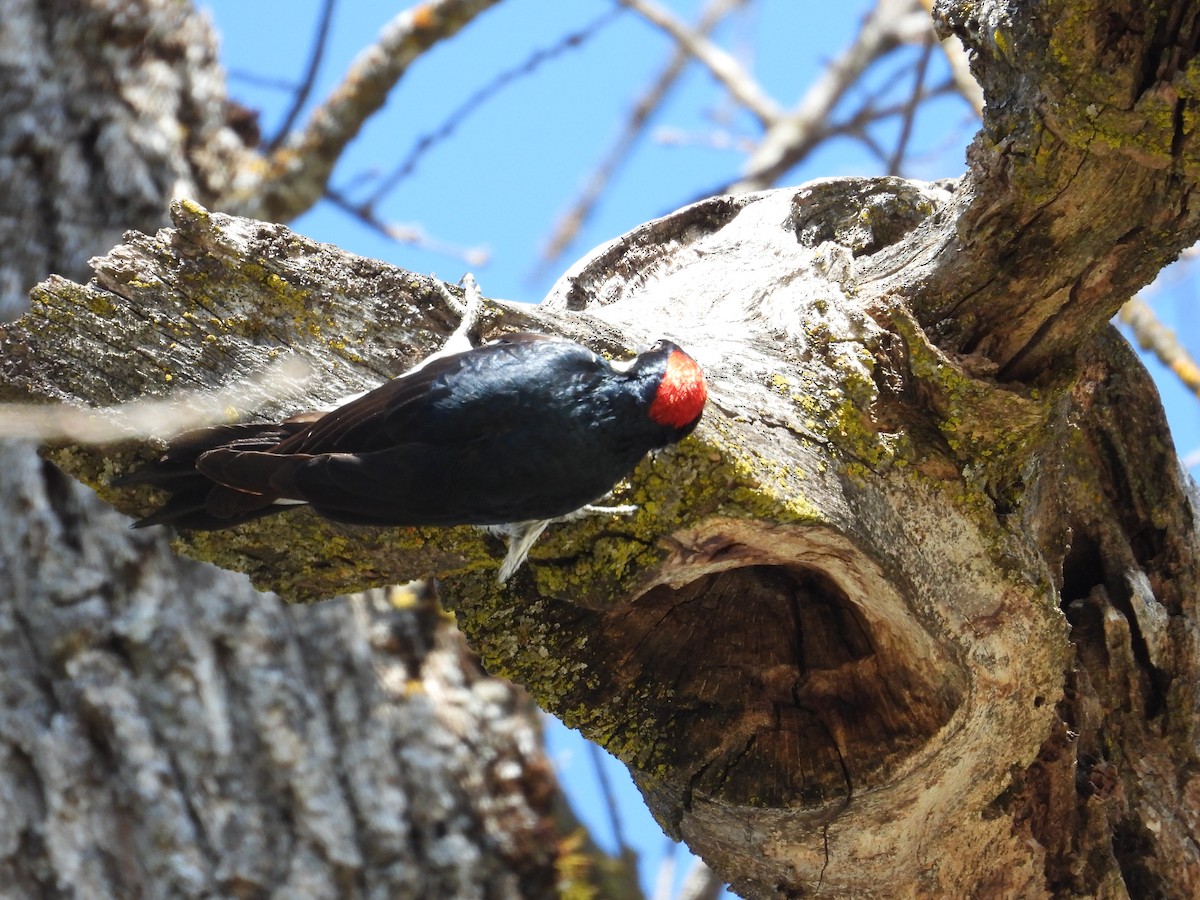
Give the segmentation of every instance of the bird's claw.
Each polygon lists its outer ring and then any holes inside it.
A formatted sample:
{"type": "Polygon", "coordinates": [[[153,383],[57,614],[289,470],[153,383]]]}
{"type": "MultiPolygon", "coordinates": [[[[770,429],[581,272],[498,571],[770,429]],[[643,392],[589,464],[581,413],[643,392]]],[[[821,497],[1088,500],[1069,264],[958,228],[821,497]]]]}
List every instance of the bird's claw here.
{"type": "Polygon", "coordinates": [[[630,515],[636,513],[640,507],[634,504],[624,504],[612,506],[597,506],[588,504],[580,509],[579,514],[614,515],[630,515]]]}

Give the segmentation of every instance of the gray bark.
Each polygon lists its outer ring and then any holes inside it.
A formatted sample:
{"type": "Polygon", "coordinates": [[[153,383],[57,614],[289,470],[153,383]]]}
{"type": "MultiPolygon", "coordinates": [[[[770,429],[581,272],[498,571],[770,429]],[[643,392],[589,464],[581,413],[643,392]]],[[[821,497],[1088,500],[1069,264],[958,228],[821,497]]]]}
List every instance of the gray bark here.
{"type": "MultiPolygon", "coordinates": [[[[577,881],[590,880],[584,853],[560,846],[559,835],[571,827],[541,745],[535,709],[523,690],[484,673],[432,596],[392,589],[316,606],[291,608],[253,589],[245,577],[176,556],[163,534],[131,532],[128,521],[20,442],[0,445],[0,874],[4,897],[541,897],[572,881],[557,866],[573,857],[577,881]]],[[[93,3],[2,0],[0,14],[0,305],[7,319],[24,307],[29,287],[50,273],[84,279],[87,258],[116,244],[125,228],[158,228],[174,195],[214,200],[235,192],[253,157],[233,127],[210,28],[187,4],[157,0],[93,3]]],[[[97,360],[64,352],[54,363],[66,385],[91,383],[97,360]]],[[[31,347],[9,341],[5,361],[21,359],[31,347]]],[[[136,346],[119,351],[136,360],[136,346]]]]}

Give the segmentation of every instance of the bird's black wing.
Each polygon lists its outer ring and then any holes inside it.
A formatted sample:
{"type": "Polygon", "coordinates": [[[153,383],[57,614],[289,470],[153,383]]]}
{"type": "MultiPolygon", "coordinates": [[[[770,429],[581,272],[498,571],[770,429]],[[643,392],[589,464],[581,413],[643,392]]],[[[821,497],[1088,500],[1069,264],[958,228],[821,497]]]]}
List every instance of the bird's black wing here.
{"type": "MultiPolygon", "coordinates": [[[[481,467],[495,466],[497,456],[512,457],[504,445],[506,434],[542,405],[526,397],[537,362],[525,350],[530,344],[553,341],[561,345],[561,352],[585,367],[595,365],[595,357],[577,345],[539,334],[517,334],[473,350],[438,359],[326,414],[272,447],[225,445],[201,454],[195,468],[218,485],[273,501],[279,499],[310,502],[322,512],[327,508],[368,509],[374,517],[380,507],[391,505],[394,518],[405,519],[406,498],[446,491],[481,467]]],[[[413,509],[407,517],[425,524],[431,514],[413,509]]],[[[426,507],[416,498],[408,506],[426,507]]],[[[238,498],[225,498],[233,507],[238,498]]],[[[257,503],[246,498],[242,505],[257,503]]]]}
{"type": "Polygon", "coordinates": [[[169,523],[181,528],[204,529],[226,527],[274,512],[271,506],[274,499],[255,492],[234,491],[217,484],[198,469],[199,459],[218,446],[239,453],[260,451],[273,447],[312,422],[311,415],[301,415],[280,423],[249,423],[213,426],[186,432],[171,440],[165,453],[158,461],[112,481],[113,486],[150,485],[169,491],[172,496],[161,508],[135,523],[138,528],[169,523]]]}
{"type": "Polygon", "coordinates": [[[312,459],[289,473],[291,489],[327,518],[361,524],[419,525],[490,524],[560,516],[602,496],[635,463],[598,447],[594,428],[603,426],[605,404],[596,404],[596,385],[612,372],[604,360],[572,341],[529,353],[528,344],[543,337],[533,337],[486,347],[461,360],[461,367],[444,370],[415,393],[410,385],[396,385],[386,400],[365,397],[359,402],[373,414],[364,418],[362,409],[347,408],[345,418],[317,444],[303,434],[287,444],[312,454],[312,459]]]}
{"type": "Polygon", "coordinates": [[[517,333],[468,351],[433,360],[416,371],[399,376],[353,401],[327,413],[307,428],[279,443],[271,452],[281,454],[365,453],[423,439],[414,431],[426,403],[437,385],[444,385],[468,371],[481,371],[498,364],[517,347],[543,341],[562,341],[556,337],[531,333],[517,333]]]}
{"type": "Polygon", "coordinates": [[[157,484],[176,493],[165,509],[139,524],[170,522],[189,528],[220,528],[281,509],[277,501],[307,502],[328,519],[367,524],[425,524],[484,523],[556,516],[553,505],[570,501],[572,510],[607,490],[613,478],[577,501],[547,488],[546,465],[577,465],[577,459],[558,460],[546,453],[535,467],[526,429],[533,420],[539,428],[550,403],[568,404],[606,365],[580,345],[537,334],[518,334],[464,353],[438,358],[328,413],[302,416],[281,425],[223,426],[186,435],[173,442],[155,474],[131,479],[157,484]],[[548,353],[529,353],[530,345],[549,340],[560,344],[548,353]],[[571,384],[555,384],[548,371],[571,384]]]}

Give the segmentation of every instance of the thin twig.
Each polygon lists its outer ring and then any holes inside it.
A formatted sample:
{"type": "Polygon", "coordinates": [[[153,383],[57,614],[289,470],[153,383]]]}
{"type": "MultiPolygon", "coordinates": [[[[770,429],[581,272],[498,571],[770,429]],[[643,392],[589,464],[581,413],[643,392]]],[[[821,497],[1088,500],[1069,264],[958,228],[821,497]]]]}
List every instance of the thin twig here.
{"type": "MultiPolygon", "coordinates": [[[[959,94],[971,105],[977,116],[981,116],[984,106],[984,98],[982,89],[971,73],[968,56],[959,38],[953,35],[939,42],[949,66],[959,94]]],[[[928,13],[932,15],[934,0],[920,0],[928,13]]]]}
{"type": "Polygon", "coordinates": [[[654,892],[651,900],[670,900],[673,884],[675,877],[677,846],[673,840],[667,838],[655,880],[654,892]]]}
{"type": "Polygon", "coordinates": [[[255,377],[212,391],[180,391],[162,400],[138,400],[103,408],[74,407],[64,404],[0,403],[0,436],[7,438],[30,438],[40,440],[66,440],[78,443],[103,443],[140,438],[168,438],[188,429],[240,419],[266,404],[300,393],[311,375],[311,366],[300,357],[292,356],[276,362],[255,377]]]}
{"type": "Polygon", "coordinates": [[[1163,324],[1158,318],[1151,307],[1137,296],[1124,303],[1118,315],[1120,321],[1129,327],[1142,350],[1154,353],[1161,363],[1172,371],[1193,395],[1200,399],[1200,368],[1185,347],[1180,343],[1173,330],[1163,324]]]}
{"type": "MultiPolygon", "coordinates": [[[[809,150],[836,137],[844,137],[859,141],[883,165],[891,156],[869,132],[868,126],[894,116],[903,115],[909,101],[883,106],[876,106],[876,95],[872,94],[863,100],[861,104],[846,118],[835,121],[823,121],[816,123],[807,136],[809,150]]],[[[920,96],[921,103],[934,97],[957,93],[952,81],[948,80],[924,93],[920,96]]],[[[697,195],[695,200],[736,190],[734,184],[726,183],[697,195]]],[[[885,86],[878,93],[886,92],[885,86]]]]}
{"type": "MultiPolygon", "coordinates": [[[[841,135],[854,138],[867,147],[868,151],[883,165],[888,164],[893,154],[885,149],[867,130],[867,126],[890,117],[903,114],[909,105],[907,100],[904,104],[879,107],[865,105],[848,119],[832,127],[830,136],[841,135]]],[[[957,89],[951,79],[947,79],[940,84],[922,93],[919,98],[920,104],[933,98],[957,93],[957,89]]],[[[946,145],[951,146],[956,142],[948,140],[946,145]]],[[[938,154],[932,153],[930,158],[936,158],[938,154]]]]}
{"type": "Polygon", "coordinates": [[[297,89],[295,83],[287,78],[271,75],[265,75],[241,68],[229,68],[226,75],[230,80],[262,88],[284,92],[292,92],[297,89]]]}
{"type": "Polygon", "coordinates": [[[604,800],[619,855],[623,857],[629,852],[629,846],[625,838],[622,825],[615,793],[604,767],[604,753],[597,745],[590,741],[586,741],[590,756],[596,775],[602,796],[604,800]]]}
{"type": "Polygon", "coordinates": [[[379,218],[375,211],[365,204],[356,203],[330,187],[327,191],[324,198],[368,227],[391,240],[455,258],[465,263],[468,268],[481,268],[490,261],[491,253],[486,247],[462,247],[431,238],[418,226],[390,223],[379,218]]]}
{"type": "Polygon", "coordinates": [[[739,134],[726,129],[690,131],[672,127],[660,127],[654,131],[653,136],[656,143],[662,146],[697,147],[721,151],[736,151],[748,153],[753,149],[754,143],[752,139],[743,134],[739,134]]]}
{"type": "Polygon", "coordinates": [[[906,150],[911,137],[917,111],[921,104],[929,62],[932,55],[934,39],[930,32],[914,68],[914,82],[909,101],[905,107],[901,123],[901,128],[894,151],[888,162],[887,173],[894,176],[899,174],[906,150]]]}
{"type": "Polygon", "coordinates": [[[292,103],[282,123],[275,134],[267,143],[266,148],[268,152],[276,151],[291,131],[312,90],[328,40],[333,13],[336,7],[336,0],[324,0],[323,6],[305,72],[295,92],[292,103]]]}
{"type": "MultiPolygon", "coordinates": [[[[878,107],[873,100],[864,103],[846,119],[828,124],[828,132],[830,136],[847,136],[862,140],[866,137],[865,131],[868,126],[892,117],[904,115],[909,105],[909,100],[878,107]]],[[[948,80],[940,85],[922,92],[918,97],[921,103],[938,96],[944,96],[953,92],[952,82],[948,80]]],[[[880,152],[880,160],[884,160],[888,155],[880,152]]]]}
{"type": "Polygon", "coordinates": [[[706,67],[716,80],[748,111],[757,118],[764,128],[769,128],[784,112],[734,57],[707,38],[678,19],[669,11],[659,6],[651,0],[616,0],[621,4],[634,11],[669,35],[692,57],[706,67]]]}
{"type": "MultiPolygon", "coordinates": [[[[606,193],[610,182],[644,132],[651,118],[660,107],[692,59],[691,55],[678,44],[671,58],[635,103],[628,120],[618,138],[586,181],[583,190],[567,211],[557,221],[540,255],[537,271],[530,276],[538,280],[563,254],[606,193]]],[[[728,15],[745,4],[748,0],[713,0],[702,12],[694,30],[698,35],[707,35],[728,15]]]]}
{"type": "Polygon", "coordinates": [[[610,9],[595,18],[580,29],[565,36],[553,45],[534,51],[525,61],[515,68],[502,72],[474,93],[448,115],[437,129],[420,137],[404,161],[391,173],[380,181],[374,192],[365,202],[366,207],[373,209],[382,198],[413,172],[424,155],[435,146],[450,136],[463,121],[511,83],[534,72],[543,64],[570,50],[577,48],[599,32],[624,12],[620,9],[610,9]]]}
{"type": "Polygon", "coordinates": [[[921,15],[926,30],[931,26],[916,0],[880,0],[864,19],[852,43],[830,62],[793,111],[782,117],[768,130],[758,148],[745,164],[741,178],[728,187],[733,191],[750,191],[769,187],[789,169],[810,153],[826,130],[824,125],[843,96],[869,66],[908,39],[912,39],[916,24],[911,18],[914,13],[921,15]]]}

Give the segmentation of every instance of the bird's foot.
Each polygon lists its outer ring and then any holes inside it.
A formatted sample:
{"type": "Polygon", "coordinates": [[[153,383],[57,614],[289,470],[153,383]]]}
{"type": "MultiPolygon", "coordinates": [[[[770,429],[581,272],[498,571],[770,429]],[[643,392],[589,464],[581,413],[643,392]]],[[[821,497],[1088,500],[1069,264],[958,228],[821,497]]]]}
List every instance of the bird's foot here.
{"type": "Polygon", "coordinates": [[[624,504],[612,506],[598,506],[589,504],[583,507],[570,517],[575,518],[585,515],[630,515],[636,513],[640,507],[634,504],[624,504]]]}

